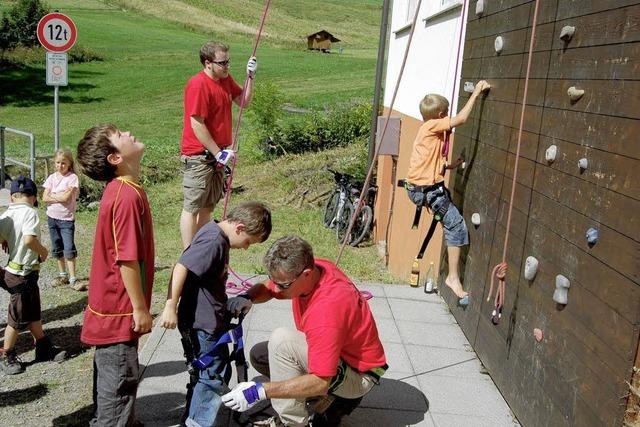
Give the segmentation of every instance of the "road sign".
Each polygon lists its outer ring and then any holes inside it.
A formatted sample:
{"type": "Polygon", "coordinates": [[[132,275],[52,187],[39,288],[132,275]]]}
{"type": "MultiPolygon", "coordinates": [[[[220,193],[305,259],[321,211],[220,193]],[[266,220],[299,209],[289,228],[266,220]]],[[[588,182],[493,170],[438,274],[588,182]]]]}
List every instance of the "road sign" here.
{"type": "Polygon", "coordinates": [[[68,86],[68,68],[67,53],[60,53],[46,52],[46,84],[49,86],[68,86]]]}
{"type": "Polygon", "coordinates": [[[37,35],[38,39],[45,49],[51,52],[62,53],[67,51],[75,44],[77,37],[77,31],[75,23],[67,16],[58,12],[45,15],[39,22],[37,28],[37,35]]]}

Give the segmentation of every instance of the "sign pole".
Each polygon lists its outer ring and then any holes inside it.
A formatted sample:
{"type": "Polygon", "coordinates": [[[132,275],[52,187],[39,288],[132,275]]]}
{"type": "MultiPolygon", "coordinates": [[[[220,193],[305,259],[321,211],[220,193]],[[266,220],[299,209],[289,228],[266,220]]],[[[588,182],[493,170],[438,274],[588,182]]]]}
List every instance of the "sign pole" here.
{"type": "Polygon", "coordinates": [[[59,113],[59,85],[55,85],[54,88],[54,148],[56,152],[60,146],[60,120],[59,113]]]}
{"type": "Polygon", "coordinates": [[[47,50],[46,57],[46,85],[54,87],[54,147],[56,151],[60,148],[60,123],[59,100],[59,86],[68,86],[68,58],[66,52],[75,44],[77,37],[77,30],[75,24],[68,16],[57,12],[47,14],[39,21],[36,32],[38,39],[42,45],[47,50]]]}

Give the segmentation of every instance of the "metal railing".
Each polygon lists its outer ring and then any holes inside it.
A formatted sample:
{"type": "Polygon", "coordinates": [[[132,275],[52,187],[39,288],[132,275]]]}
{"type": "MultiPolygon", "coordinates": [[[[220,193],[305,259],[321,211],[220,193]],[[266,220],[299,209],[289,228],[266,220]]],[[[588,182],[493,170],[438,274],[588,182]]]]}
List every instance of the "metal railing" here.
{"type": "Polygon", "coordinates": [[[6,178],[5,167],[7,163],[22,166],[30,169],[30,178],[35,181],[36,160],[35,147],[35,139],[34,134],[0,125],[0,187],[4,186],[5,178],[6,178]],[[29,164],[25,163],[13,158],[6,157],[5,150],[5,133],[10,133],[25,137],[29,139],[29,145],[30,143],[29,151],[30,155],[29,164]]]}

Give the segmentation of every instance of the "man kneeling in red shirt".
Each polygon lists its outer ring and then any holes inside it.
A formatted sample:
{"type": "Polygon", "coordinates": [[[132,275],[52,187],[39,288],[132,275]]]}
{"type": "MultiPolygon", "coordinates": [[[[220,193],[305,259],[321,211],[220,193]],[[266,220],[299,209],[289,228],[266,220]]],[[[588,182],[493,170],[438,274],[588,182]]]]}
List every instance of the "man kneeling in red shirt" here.
{"type": "Polygon", "coordinates": [[[272,333],[268,342],[259,343],[251,349],[251,363],[257,371],[271,379],[266,383],[246,382],[240,384],[222,398],[225,405],[236,411],[245,411],[261,400],[270,399],[278,418],[268,420],[266,425],[305,426],[310,422],[305,400],[323,396],[334,401],[325,413],[313,417],[313,425],[337,425],[341,416],[350,413],[379,380],[387,368],[384,352],[373,316],[367,302],[347,276],[332,263],[322,259],[314,259],[311,246],[298,236],[287,236],[275,241],[263,259],[270,279],[266,284],[257,284],[244,296],[257,304],[273,299],[291,299],[296,330],[280,327],[272,333]]]}

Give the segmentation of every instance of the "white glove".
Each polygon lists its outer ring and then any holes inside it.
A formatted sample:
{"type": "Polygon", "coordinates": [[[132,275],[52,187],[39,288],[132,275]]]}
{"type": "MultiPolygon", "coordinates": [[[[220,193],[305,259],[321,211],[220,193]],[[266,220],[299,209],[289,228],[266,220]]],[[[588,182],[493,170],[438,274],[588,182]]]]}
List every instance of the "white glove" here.
{"type": "Polygon", "coordinates": [[[217,161],[220,165],[224,166],[228,164],[235,156],[235,152],[232,150],[228,149],[224,149],[220,151],[215,155],[216,162],[217,161]]]}
{"type": "Polygon", "coordinates": [[[227,310],[235,317],[239,316],[241,314],[247,314],[252,306],[252,302],[250,299],[242,297],[233,297],[227,300],[226,306],[227,310]]]}
{"type": "Polygon", "coordinates": [[[247,65],[247,69],[246,67],[247,74],[250,78],[254,78],[258,67],[257,61],[256,57],[252,57],[248,60],[247,65]]]}
{"type": "Polygon", "coordinates": [[[251,382],[244,382],[240,383],[230,392],[222,396],[222,401],[225,406],[235,411],[242,412],[246,411],[260,401],[267,399],[266,393],[261,383],[251,382]]]}

